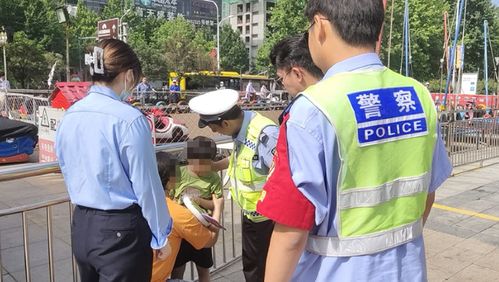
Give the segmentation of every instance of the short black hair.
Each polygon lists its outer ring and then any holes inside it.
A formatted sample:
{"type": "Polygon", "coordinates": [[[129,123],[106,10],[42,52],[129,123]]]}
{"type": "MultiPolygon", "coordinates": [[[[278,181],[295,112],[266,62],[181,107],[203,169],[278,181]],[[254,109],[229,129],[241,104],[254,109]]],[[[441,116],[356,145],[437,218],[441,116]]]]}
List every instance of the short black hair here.
{"type": "Polygon", "coordinates": [[[216,143],[210,138],[202,136],[199,136],[187,142],[187,158],[190,159],[213,160],[214,160],[217,154],[217,150],[216,143]]]}
{"type": "Polygon", "coordinates": [[[178,161],[174,156],[166,152],[157,152],[156,156],[158,171],[162,184],[164,189],[166,189],[168,183],[171,177],[177,176],[176,175],[178,161]]]}
{"type": "Polygon", "coordinates": [[[5,73],[1,71],[0,72],[0,77],[6,76],[5,75],[5,73]]]}
{"type": "Polygon", "coordinates": [[[305,15],[311,23],[315,15],[320,14],[328,19],[336,31],[345,42],[353,46],[374,46],[378,39],[384,20],[384,8],[382,0],[309,0],[305,11],[305,15]]]}
{"type": "Polygon", "coordinates": [[[220,126],[224,120],[234,120],[240,118],[243,114],[243,112],[240,106],[236,105],[221,115],[219,120],[211,121],[204,121],[204,122],[206,125],[213,124],[220,126]]]}
{"type": "Polygon", "coordinates": [[[288,37],[278,42],[273,48],[270,54],[269,58],[273,66],[278,69],[284,69],[288,70],[294,67],[301,67],[307,71],[316,78],[320,80],[323,76],[323,73],[313,62],[308,46],[308,32],[307,34],[288,37]]]}

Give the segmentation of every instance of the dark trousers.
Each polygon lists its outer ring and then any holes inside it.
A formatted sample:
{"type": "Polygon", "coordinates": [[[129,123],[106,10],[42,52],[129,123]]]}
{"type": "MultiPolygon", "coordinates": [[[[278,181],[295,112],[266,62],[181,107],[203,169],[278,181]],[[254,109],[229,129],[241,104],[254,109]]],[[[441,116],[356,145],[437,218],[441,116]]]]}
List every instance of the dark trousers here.
{"type": "Polygon", "coordinates": [[[149,282],[151,278],[152,268],[152,250],[150,246],[152,234],[148,225],[142,214],[139,205],[134,205],[124,210],[105,211],[77,206],[74,211],[71,234],[73,253],[77,262],[82,282],[112,281],[149,282]]]}
{"type": "Polygon", "coordinates": [[[264,280],[266,260],[271,237],[274,226],[274,222],[270,220],[258,223],[253,222],[246,217],[242,215],[242,253],[243,273],[247,282],[263,282],[264,280]]]}

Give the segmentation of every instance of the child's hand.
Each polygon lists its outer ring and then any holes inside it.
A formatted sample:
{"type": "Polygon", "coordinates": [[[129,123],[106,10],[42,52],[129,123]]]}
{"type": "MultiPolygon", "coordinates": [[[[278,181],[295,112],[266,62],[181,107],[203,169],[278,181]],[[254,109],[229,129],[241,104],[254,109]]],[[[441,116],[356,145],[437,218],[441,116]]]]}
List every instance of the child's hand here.
{"type": "Polygon", "coordinates": [[[212,194],[212,198],[213,204],[215,209],[219,208],[220,210],[224,205],[224,198],[223,196],[219,198],[214,194],[212,194]]]}
{"type": "Polygon", "coordinates": [[[156,258],[161,261],[165,260],[171,253],[171,249],[169,241],[163,248],[156,250],[156,258]]]}

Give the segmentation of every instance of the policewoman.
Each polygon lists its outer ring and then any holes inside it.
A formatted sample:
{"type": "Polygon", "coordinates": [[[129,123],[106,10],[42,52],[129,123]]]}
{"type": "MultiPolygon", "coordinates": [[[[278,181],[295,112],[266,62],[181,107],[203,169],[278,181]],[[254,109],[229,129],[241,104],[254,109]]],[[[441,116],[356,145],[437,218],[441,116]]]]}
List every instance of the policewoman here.
{"type": "Polygon", "coordinates": [[[284,120],[276,150],[275,167],[264,188],[265,192],[258,204],[257,211],[275,221],[267,262],[266,281],[427,281],[423,235],[423,226],[433,203],[436,190],[450,174],[452,169],[439,133],[435,108],[427,89],[417,81],[394,72],[384,67],[374,50],[384,19],[382,0],[308,0],[306,15],[310,22],[308,42],[313,61],[326,74],[321,81],[305,90],[295,101],[284,120]]]}
{"type": "Polygon", "coordinates": [[[93,83],[86,97],[74,104],[66,113],[57,131],[56,144],[56,152],[72,204],[76,205],[71,230],[72,248],[78,265],[81,281],[150,281],[151,277],[153,253],[152,248],[159,259],[165,259],[168,253],[167,237],[173,225],[165,201],[165,196],[158,173],[148,122],[140,111],[123,102],[141,77],[141,67],[137,56],[127,44],[119,40],[107,39],[101,41],[91,57],[86,59],[90,64],[93,83]]]}
{"type": "Polygon", "coordinates": [[[207,93],[194,98],[189,103],[189,107],[200,115],[199,127],[203,128],[207,126],[214,132],[233,137],[234,143],[234,148],[230,157],[220,162],[218,169],[226,169],[231,181],[230,193],[242,210],[242,251],[243,271],[246,281],[263,281],[264,277],[267,252],[273,228],[273,222],[256,211],[256,204],[261,194],[263,185],[265,182],[271,166],[279,128],[269,119],[253,111],[243,111],[237,104],[239,97],[238,91],[225,89],[207,93]]]}

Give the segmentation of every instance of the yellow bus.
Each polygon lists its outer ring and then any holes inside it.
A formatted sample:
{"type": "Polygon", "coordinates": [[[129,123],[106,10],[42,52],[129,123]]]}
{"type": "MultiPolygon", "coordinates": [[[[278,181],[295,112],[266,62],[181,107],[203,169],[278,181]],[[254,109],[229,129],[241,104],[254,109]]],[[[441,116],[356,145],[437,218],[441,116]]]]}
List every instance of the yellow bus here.
{"type": "Polygon", "coordinates": [[[257,92],[264,83],[268,90],[275,89],[275,81],[267,76],[261,75],[257,75],[239,74],[238,72],[230,71],[222,71],[218,73],[211,71],[201,71],[197,72],[192,72],[180,74],[174,72],[170,72],[168,81],[170,86],[175,78],[182,91],[189,92],[203,92],[218,89],[223,85],[226,89],[231,89],[244,92],[249,81],[252,81],[253,86],[257,92]]]}

